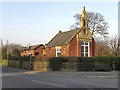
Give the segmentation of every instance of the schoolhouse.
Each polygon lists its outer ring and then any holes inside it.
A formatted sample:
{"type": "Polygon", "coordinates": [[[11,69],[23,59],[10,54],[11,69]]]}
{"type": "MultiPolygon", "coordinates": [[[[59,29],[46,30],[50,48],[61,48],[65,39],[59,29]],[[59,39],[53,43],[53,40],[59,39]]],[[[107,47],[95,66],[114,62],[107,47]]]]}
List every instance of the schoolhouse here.
{"type": "Polygon", "coordinates": [[[88,27],[87,12],[86,14],[85,8],[85,6],[82,13],[82,16],[80,22],[80,28],[68,31],[63,32],[61,31],[58,32],[45,46],[45,48],[43,48],[43,54],[44,56],[49,58],[52,57],[60,57],[62,56],[69,57],[73,56],[78,57],[90,57],[97,56],[98,53],[97,44],[92,36],[92,35],[88,27]]]}

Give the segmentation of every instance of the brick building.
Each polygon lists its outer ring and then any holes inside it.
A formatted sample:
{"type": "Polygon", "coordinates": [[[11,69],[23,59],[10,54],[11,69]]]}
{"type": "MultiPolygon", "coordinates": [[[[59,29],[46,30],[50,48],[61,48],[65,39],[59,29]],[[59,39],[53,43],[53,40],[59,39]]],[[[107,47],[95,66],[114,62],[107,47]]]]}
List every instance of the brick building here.
{"type": "Polygon", "coordinates": [[[21,50],[21,56],[29,56],[31,54],[33,56],[37,56],[42,57],[43,55],[43,51],[44,45],[42,44],[38,44],[40,45],[34,45],[27,47],[23,47],[21,50]]]}
{"type": "Polygon", "coordinates": [[[89,30],[87,22],[88,22],[86,15],[87,16],[85,9],[85,6],[82,13],[82,19],[81,17],[80,24],[81,22],[80,28],[64,32],[59,31],[59,33],[53,37],[53,39],[48,42],[43,50],[43,55],[46,57],[52,57],[67,56],[71,56],[82,57],[80,56],[86,57],[90,57],[97,56],[98,51],[96,42],[95,41],[91,34],[91,32],[89,30]]]}

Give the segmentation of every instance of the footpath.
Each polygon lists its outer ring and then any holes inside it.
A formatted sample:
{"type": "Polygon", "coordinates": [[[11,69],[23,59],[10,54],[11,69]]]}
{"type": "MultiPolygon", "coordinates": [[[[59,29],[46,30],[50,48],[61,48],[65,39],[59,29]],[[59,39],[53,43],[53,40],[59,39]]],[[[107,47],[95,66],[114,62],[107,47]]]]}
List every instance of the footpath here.
{"type": "Polygon", "coordinates": [[[51,71],[43,72],[45,71],[40,71],[28,70],[16,68],[8,67],[2,67],[2,75],[4,76],[11,75],[15,75],[24,74],[22,75],[26,74],[30,74],[43,75],[49,76],[62,77],[74,77],[89,78],[120,78],[120,72],[116,71],[106,72],[101,71],[100,73],[99,71],[97,72],[84,71],[78,72],[65,72],[51,71]]]}

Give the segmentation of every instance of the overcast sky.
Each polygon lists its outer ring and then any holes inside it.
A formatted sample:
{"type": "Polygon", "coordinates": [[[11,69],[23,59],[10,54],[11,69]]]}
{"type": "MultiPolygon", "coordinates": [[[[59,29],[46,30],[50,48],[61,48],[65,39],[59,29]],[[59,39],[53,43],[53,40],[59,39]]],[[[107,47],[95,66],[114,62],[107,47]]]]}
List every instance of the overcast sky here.
{"type": "Polygon", "coordinates": [[[6,42],[6,40],[9,40],[10,43],[15,43],[23,45],[27,45],[29,43],[33,45],[38,44],[44,44],[46,43],[57,34],[59,30],[64,31],[68,31],[71,25],[72,25],[75,23],[75,19],[73,16],[78,13],[81,14],[84,6],[86,7],[86,11],[91,11],[99,13],[103,15],[105,20],[105,21],[109,23],[109,37],[114,37],[112,36],[118,35],[118,3],[116,2],[95,2],[97,3],[91,2],[48,2],[7,2],[5,3],[6,2],[2,3],[2,33],[4,42],[6,42]]]}

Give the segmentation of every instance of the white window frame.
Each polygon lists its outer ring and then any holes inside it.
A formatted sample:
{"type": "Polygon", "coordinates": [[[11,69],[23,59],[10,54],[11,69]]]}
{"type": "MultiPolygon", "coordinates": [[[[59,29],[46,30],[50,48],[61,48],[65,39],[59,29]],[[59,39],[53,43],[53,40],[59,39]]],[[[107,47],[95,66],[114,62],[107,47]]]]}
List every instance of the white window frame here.
{"type": "MultiPolygon", "coordinates": [[[[86,41],[82,41],[80,42],[84,42],[84,45],[80,45],[84,47],[84,52],[83,53],[85,58],[86,51],[85,53],[85,46],[87,46],[88,46],[88,56],[89,58],[89,41],[88,44],[88,45],[85,45],[85,42],[88,42],[86,41]]],[[[81,53],[82,55],[82,52],[81,53]]]]}
{"type": "Polygon", "coordinates": [[[61,53],[61,48],[56,48],[56,57],[58,57],[58,53],[61,53]]]}

